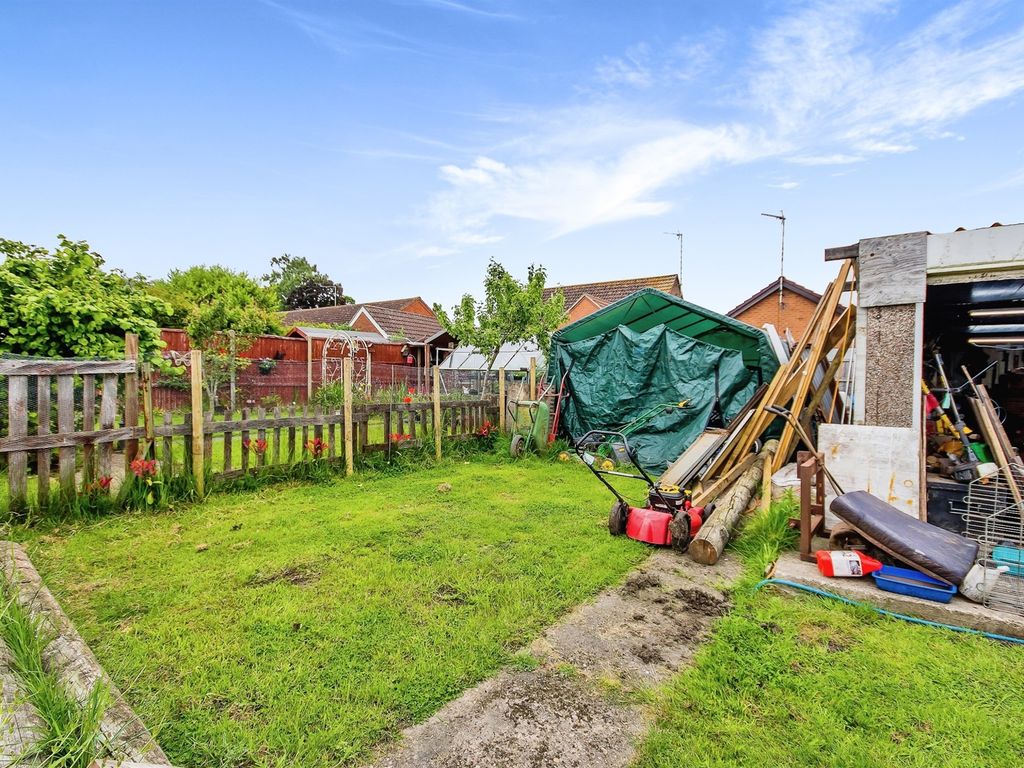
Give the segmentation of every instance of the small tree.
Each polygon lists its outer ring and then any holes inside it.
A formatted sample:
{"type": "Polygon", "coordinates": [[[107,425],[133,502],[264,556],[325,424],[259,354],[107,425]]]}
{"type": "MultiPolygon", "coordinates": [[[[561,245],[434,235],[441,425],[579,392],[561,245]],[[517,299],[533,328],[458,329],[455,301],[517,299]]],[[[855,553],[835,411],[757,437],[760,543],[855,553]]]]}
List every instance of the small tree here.
{"type": "Polygon", "coordinates": [[[473,347],[488,360],[485,383],[503,345],[534,340],[546,355],[549,349],[551,334],[559,327],[565,316],[564,297],[560,292],[545,301],[543,294],[547,271],[541,266],[530,265],[525,283],[518,281],[500,264],[492,259],[488,266],[484,282],[484,299],[480,302],[467,293],[449,315],[438,303],[433,308],[443,328],[462,343],[473,347]]]}
{"type": "Polygon", "coordinates": [[[0,237],[0,348],[0,352],[56,357],[123,357],[125,334],[131,332],[139,334],[140,357],[156,362],[160,360],[160,327],[172,311],[168,303],[149,294],[142,277],[131,277],[120,271],[104,269],[104,259],[83,241],[72,241],[58,234],[58,245],[53,251],[0,237]]]}

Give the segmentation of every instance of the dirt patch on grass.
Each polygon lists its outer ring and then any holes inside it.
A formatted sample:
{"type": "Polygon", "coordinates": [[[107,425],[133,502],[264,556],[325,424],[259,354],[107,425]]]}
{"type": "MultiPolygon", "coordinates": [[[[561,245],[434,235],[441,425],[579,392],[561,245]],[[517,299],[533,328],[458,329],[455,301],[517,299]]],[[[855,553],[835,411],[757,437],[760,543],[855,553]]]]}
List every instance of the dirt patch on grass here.
{"type": "Polygon", "coordinates": [[[320,580],[325,562],[298,562],[286,566],[275,571],[258,571],[246,580],[245,585],[251,587],[259,587],[281,582],[297,586],[306,586],[320,580]]]}
{"type": "Polygon", "coordinates": [[[645,590],[656,588],[661,586],[662,582],[658,576],[646,571],[637,571],[629,576],[624,583],[620,590],[623,595],[633,596],[645,590]]]}
{"type": "Polygon", "coordinates": [[[458,588],[446,583],[441,583],[434,591],[432,596],[435,601],[453,605],[463,605],[467,602],[467,598],[458,588]]]}
{"type": "Polygon", "coordinates": [[[730,610],[730,603],[723,597],[702,589],[689,587],[675,590],[673,595],[686,610],[692,612],[711,617],[719,617],[725,615],[730,610]]]}

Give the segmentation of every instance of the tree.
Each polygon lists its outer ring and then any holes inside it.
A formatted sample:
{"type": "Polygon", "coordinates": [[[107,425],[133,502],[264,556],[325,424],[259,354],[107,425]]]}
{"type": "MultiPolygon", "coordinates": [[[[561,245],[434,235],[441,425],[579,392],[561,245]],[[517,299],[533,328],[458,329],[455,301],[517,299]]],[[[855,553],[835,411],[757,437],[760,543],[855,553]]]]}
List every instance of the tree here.
{"type": "Polygon", "coordinates": [[[218,393],[222,386],[232,380],[239,367],[248,365],[248,361],[239,359],[238,352],[247,348],[257,335],[284,332],[278,316],[278,300],[273,290],[260,285],[248,275],[219,266],[196,266],[185,270],[172,270],[165,280],[156,281],[150,288],[153,293],[164,298],[172,305],[174,322],[186,331],[192,347],[203,352],[204,383],[208,407],[212,410],[216,406],[218,393]]]}
{"type": "Polygon", "coordinates": [[[0,298],[0,352],[55,357],[123,357],[125,334],[131,332],[139,334],[141,358],[157,362],[160,358],[160,328],[172,310],[168,303],[148,293],[143,278],[129,276],[119,270],[104,270],[104,259],[83,241],[72,241],[58,234],[58,245],[53,251],[0,237],[0,298]]]}
{"type": "Polygon", "coordinates": [[[231,331],[240,337],[283,332],[277,313],[279,306],[275,293],[271,289],[262,286],[244,272],[237,272],[221,266],[196,266],[185,270],[172,270],[166,279],[154,282],[150,289],[153,294],[169,302],[172,307],[172,321],[187,332],[193,346],[206,348],[221,334],[231,331]]]}
{"type": "Polygon", "coordinates": [[[283,308],[287,310],[313,308],[348,303],[352,303],[351,297],[345,296],[342,285],[319,271],[316,265],[311,263],[305,257],[295,257],[286,253],[271,259],[271,271],[262,278],[276,293],[283,308]]]}
{"type": "Polygon", "coordinates": [[[454,307],[450,316],[438,303],[432,306],[443,328],[458,339],[460,343],[472,346],[488,360],[488,373],[493,365],[503,345],[535,340],[542,351],[547,355],[551,335],[560,325],[565,316],[564,296],[559,292],[546,301],[543,296],[546,274],[544,267],[531,265],[525,283],[518,281],[500,264],[492,259],[488,266],[484,282],[484,300],[478,301],[470,294],[464,295],[460,303],[454,307]]]}

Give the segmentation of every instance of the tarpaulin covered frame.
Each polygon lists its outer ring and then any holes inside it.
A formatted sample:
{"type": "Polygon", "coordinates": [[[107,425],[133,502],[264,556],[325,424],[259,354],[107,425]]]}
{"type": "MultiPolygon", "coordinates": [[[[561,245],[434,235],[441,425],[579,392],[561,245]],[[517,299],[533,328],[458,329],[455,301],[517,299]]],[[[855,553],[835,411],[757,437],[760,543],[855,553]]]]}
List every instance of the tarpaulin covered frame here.
{"type": "Polygon", "coordinates": [[[548,370],[549,380],[556,382],[572,362],[571,393],[564,404],[563,425],[576,438],[589,429],[608,429],[627,422],[655,404],[689,399],[694,406],[685,414],[668,414],[653,421],[649,429],[642,430],[633,441],[640,452],[640,462],[653,471],[660,471],[694,440],[704,427],[715,393],[716,375],[722,410],[727,421],[739,410],[760,383],[770,380],[780,365],[766,335],[759,329],[657,290],[642,289],[563,328],[553,335],[548,370]],[[652,376],[652,364],[664,369],[652,376]]]}

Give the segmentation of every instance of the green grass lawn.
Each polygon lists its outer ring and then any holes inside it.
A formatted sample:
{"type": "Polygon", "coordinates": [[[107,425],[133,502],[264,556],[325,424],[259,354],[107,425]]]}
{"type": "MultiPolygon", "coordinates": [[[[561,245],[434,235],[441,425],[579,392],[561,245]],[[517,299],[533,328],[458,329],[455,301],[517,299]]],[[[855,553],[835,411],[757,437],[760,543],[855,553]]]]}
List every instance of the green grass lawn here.
{"type": "Polygon", "coordinates": [[[529,459],[512,465],[485,457],[466,463],[450,462],[421,472],[387,476],[360,476],[326,485],[273,486],[257,492],[212,496],[206,503],[165,514],[116,516],[91,524],[46,531],[21,531],[34,562],[97,656],[178,766],[281,765],[327,766],[357,760],[406,725],[425,718],[466,688],[496,672],[520,648],[570,607],[615,581],[646,556],[647,549],[625,539],[609,537],[604,526],[609,494],[581,467],[529,459]]]}
{"type": "Polygon", "coordinates": [[[884,618],[870,611],[811,596],[783,596],[770,588],[753,594],[750,590],[766,558],[765,529],[756,525],[745,541],[739,541],[748,563],[748,576],[738,592],[736,609],[719,623],[713,641],[698,654],[695,666],[676,677],[657,700],[657,724],[643,744],[634,768],[665,768],[681,766],[820,766],[824,768],[873,768],[879,766],[934,768],[1007,768],[1024,764],[1024,648],[884,618]]]}

